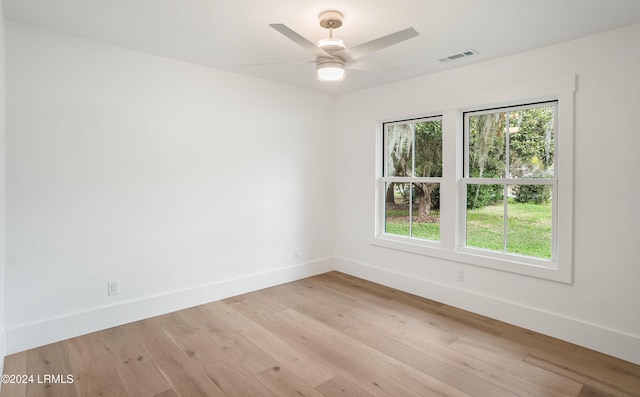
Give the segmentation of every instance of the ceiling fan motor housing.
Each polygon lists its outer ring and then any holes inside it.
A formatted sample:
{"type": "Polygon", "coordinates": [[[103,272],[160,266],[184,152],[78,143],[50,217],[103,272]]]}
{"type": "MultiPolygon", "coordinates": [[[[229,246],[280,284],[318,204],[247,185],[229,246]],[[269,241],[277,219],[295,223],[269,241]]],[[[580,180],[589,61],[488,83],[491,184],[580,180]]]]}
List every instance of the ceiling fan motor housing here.
{"type": "Polygon", "coordinates": [[[317,57],[316,60],[316,65],[318,66],[328,64],[339,66],[344,66],[345,61],[341,58],[337,56],[330,57],[328,56],[326,57],[317,57]]]}

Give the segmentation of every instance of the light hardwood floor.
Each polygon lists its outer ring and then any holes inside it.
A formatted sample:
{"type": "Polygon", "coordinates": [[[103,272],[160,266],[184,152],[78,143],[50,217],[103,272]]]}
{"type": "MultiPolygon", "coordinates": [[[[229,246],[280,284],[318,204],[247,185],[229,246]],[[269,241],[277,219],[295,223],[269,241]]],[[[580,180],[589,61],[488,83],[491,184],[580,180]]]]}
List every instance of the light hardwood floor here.
{"type": "Polygon", "coordinates": [[[94,333],[8,356],[5,362],[5,374],[34,375],[34,383],[4,384],[0,396],[163,396],[441,396],[640,396],[640,366],[526,330],[336,272],[322,275],[94,333]],[[46,374],[73,375],[73,383],[42,383],[46,374]]]}

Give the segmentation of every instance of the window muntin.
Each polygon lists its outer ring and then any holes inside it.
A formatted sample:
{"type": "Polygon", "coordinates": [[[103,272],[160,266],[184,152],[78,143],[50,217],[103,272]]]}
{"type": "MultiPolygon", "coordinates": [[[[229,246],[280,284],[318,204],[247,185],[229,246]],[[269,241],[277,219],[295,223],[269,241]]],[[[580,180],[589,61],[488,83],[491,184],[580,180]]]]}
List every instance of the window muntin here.
{"type": "Polygon", "coordinates": [[[439,206],[439,193],[442,174],[442,117],[427,118],[389,123],[384,124],[384,151],[383,174],[385,198],[384,213],[384,234],[433,241],[440,241],[439,206]]]}
{"type": "Polygon", "coordinates": [[[466,206],[464,228],[464,247],[511,255],[523,256],[545,261],[553,261],[556,257],[555,237],[557,185],[555,174],[555,137],[557,126],[557,101],[544,103],[464,113],[465,168],[463,182],[465,189],[466,206]]]}

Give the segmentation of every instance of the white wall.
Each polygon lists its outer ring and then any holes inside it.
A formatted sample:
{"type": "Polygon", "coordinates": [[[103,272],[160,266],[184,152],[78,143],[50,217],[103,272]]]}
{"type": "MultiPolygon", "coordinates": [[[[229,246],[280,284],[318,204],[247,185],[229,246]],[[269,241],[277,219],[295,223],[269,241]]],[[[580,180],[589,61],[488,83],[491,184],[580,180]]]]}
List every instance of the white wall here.
{"type": "Polygon", "coordinates": [[[5,237],[6,227],[5,206],[6,202],[5,175],[6,153],[5,147],[6,137],[6,95],[6,79],[5,75],[6,69],[6,55],[5,24],[4,11],[2,1],[0,0],[0,374],[3,374],[3,368],[5,352],[5,330],[4,311],[5,301],[4,297],[5,293],[5,237]]]}
{"type": "Polygon", "coordinates": [[[8,22],[8,91],[7,220],[6,323],[8,353],[82,333],[330,270],[333,266],[333,139],[334,101],[330,96],[158,57],[8,22]],[[107,297],[108,280],[120,281],[120,295],[107,297]],[[300,249],[300,258],[294,260],[294,248],[300,249]]]}
{"type": "Polygon", "coordinates": [[[336,265],[339,270],[517,324],[640,363],[640,291],[638,287],[640,248],[637,239],[640,220],[640,181],[637,164],[640,135],[634,118],[640,106],[640,50],[637,44],[640,37],[640,24],[626,28],[550,47],[342,96],[337,100],[336,157],[336,265]],[[370,245],[374,232],[375,130],[377,120],[390,115],[409,116],[447,109],[431,109],[430,105],[445,97],[459,96],[476,91],[537,81],[577,73],[578,81],[575,102],[574,283],[569,285],[397,251],[370,245]],[[464,268],[466,275],[465,283],[456,282],[456,268],[464,268]]]}

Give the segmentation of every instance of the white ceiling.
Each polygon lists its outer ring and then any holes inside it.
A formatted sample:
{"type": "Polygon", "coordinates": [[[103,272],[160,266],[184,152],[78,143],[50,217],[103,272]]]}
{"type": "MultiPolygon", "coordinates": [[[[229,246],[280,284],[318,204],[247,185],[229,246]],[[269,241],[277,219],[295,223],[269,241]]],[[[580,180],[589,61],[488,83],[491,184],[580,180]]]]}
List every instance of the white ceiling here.
{"type": "Polygon", "coordinates": [[[640,0],[329,0],[7,0],[3,0],[6,19],[16,21],[97,41],[261,78],[331,93],[343,93],[554,44],[640,22],[640,0]],[[295,63],[314,60],[314,56],[270,27],[269,23],[282,23],[314,42],[327,36],[327,31],[319,26],[318,14],[327,9],[340,10],[344,15],[343,26],[334,33],[343,40],[348,48],[412,26],[419,32],[419,36],[366,57],[366,61],[385,66],[375,71],[348,70],[346,80],[338,83],[321,83],[315,80],[314,63],[295,63]],[[439,59],[469,49],[475,49],[480,54],[442,64],[439,59]],[[247,66],[266,63],[271,65],[247,66]]]}

